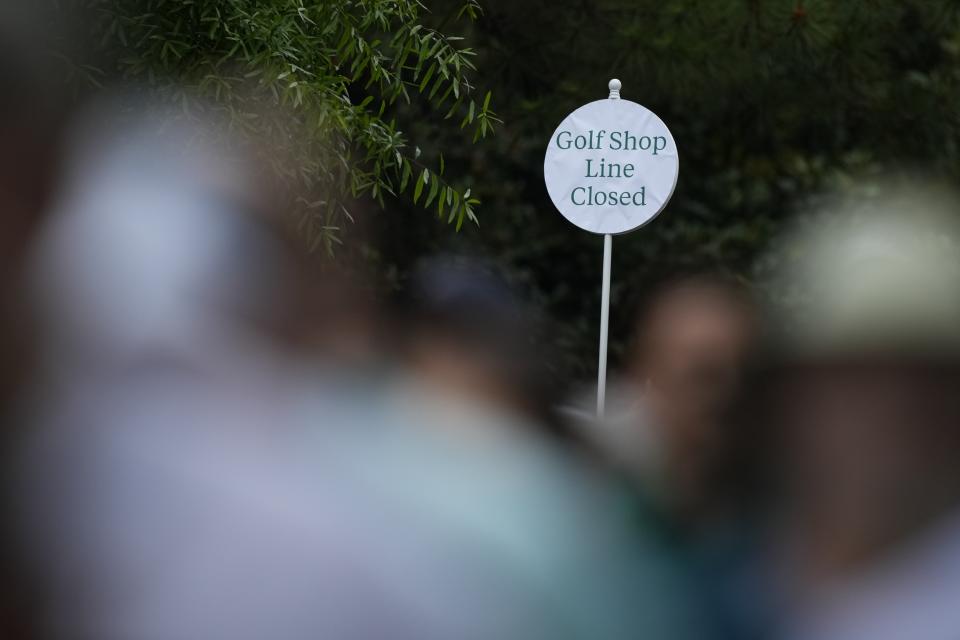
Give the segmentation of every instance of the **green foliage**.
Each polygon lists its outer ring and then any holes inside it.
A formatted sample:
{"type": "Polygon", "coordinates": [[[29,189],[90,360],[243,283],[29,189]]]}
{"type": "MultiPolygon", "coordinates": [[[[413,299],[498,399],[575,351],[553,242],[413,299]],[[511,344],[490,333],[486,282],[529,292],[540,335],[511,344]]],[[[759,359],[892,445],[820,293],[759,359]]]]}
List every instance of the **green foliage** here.
{"type": "Polygon", "coordinates": [[[818,192],[840,188],[865,177],[917,171],[956,183],[960,174],[960,4],[953,0],[870,0],[842,2],[823,0],[601,0],[562,2],[551,0],[485,0],[485,17],[471,26],[470,40],[480,43],[478,62],[496,95],[505,123],[491,142],[466,149],[441,140],[448,166],[469,166],[475,181],[473,192],[484,201],[484,225],[455,237],[427,228],[409,228],[387,222],[383,231],[384,260],[400,273],[422,253],[466,250],[485,253],[506,266],[534,299],[559,321],[558,350],[567,356],[555,365],[566,374],[586,380],[595,374],[602,239],[579,231],[556,214],[542,183],[543,154],[552,131],[568,113],[584,103],[606,97],[609,78],[623,81],[622,96],[651,108],[670,126],[680,153],[680,184],[667,210],[646,228],[614,239],[611,332],[614,363],[625,354],[636,305],[655,282],[672,274],[702,269],[724,270],[752,281],[755,261],[797,208],[818,192]]]}
{"type": "MultiPolygon", "coordinates": [[[[341,239],[343,221],[352,219],[355,199],[366,194],[383,205],[387,197],[413,192],[415,202],[426,186],[429,194],[423,206],[436,202],[438,215],[459,229],[465,220],[475,221],[478,202],[460,180],[447,179],[442,155],[428,163],[396,121],[396,106],[412,102],[439,118],[454,119],[474,142],[490,133],[498,121],[490,106],[490,92],[480,93],[472,83],[476,51],[461,44],[463,39],[429,26],[436,18],[417,0],[89,0],[83,2],[95,17],[92,35],[104,64],[99,80],[122,78],[144,88],[190,117],[200,116],[199,110],[214,110],[230,129],[248,139],[266,140],[282,152],[271,157],[272,168],[291,193],[301,194],[296,205],[300,227],[314,247],[325,246],[329,252],[341,239]]],[[[462,1],[450,9],[449,19],[477,19],[481,10],[476,0],[462,1]]]]}

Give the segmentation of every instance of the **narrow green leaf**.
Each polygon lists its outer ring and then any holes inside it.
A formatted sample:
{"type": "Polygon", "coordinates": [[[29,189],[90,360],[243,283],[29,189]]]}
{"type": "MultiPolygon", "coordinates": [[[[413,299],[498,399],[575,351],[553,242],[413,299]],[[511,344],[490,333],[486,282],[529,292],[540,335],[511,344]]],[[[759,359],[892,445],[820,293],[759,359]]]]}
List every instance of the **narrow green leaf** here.
{"type": "Polygon", "coordinates": [[[403,167],[401,181],[399,189],[400,193],[404,192],[407,184],[411,175],[411,167],[409,161],[403,161],[403,167]]]}
{"type": "Polygon", "coordinates": [[[436,70],[437,66],[436,63],[432,63],[425,74],[421,80],[418,88],[421,93],[424,92],[425,88],[436,70]]]}
{"type": "Polygon", "coordinates": [[[415,205],[417,203],[422,193],[424,185],[424,174],[421,173],[418,177],[415,187],[413,201],[415,205]]]}
{"type": "Polygon", "coordinates": [[[435,180],[431,186],[430,191],[426,200],[423,207],[428,208],[433,200],[437,195],[439,188],[439,181],[435,180]]]}

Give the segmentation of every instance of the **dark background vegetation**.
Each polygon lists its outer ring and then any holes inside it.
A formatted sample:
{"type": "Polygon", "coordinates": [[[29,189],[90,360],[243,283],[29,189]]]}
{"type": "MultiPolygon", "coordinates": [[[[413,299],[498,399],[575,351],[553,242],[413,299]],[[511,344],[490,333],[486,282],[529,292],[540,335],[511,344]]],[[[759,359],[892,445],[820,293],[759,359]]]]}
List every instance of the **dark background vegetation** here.
{"type": "Polygon", "coordinates": [[[255,85],[262,101],[274,100],[293,118],[341,109],[345,120],[330,131],[304,117],[301,130],[283,120],[268,135],[296,147],[294,171],[315,189],[339,189],[344,199],[323,201],[331,209],[348,200],[350,214],[324,218],[326,258],[371,275],[383,297],[402,294],[414,265],[426,255],[453,252],[489,258],[553,324],[551,363],[560,377],[588,381],[595,369],[602,239],[574,228],[553,209],[543,185],[542,164],[548,137],[566,114],[586,102],[605,97],[610,77],[623,81],[622,95],[655,111],[670,126],[682,157],[679,186],[666,212],[642,230],[615,238],[613,258],[612,363],[622,360],[636,303],[662,278],[687,271],[722,270],[750,282],[757,257],[789,217],[812,195],[868,177],[918,171],[952,181],[958,176],[958,133],[960,129],[960,2],[948,0],[514,0],[391,2],[228,0],[221,2],[91,0],[96,85],[117,79],[161,86],[170,81],[193,85],[206,98],[228,105],[234,117],[241,86],[255,85]],[[433,80],[418,92],[423,71],[442,54],[423,48],[424,69],[398,59],[413,23],[436,30],[436,40],[454,52],[469,47],[470,68],[459,70],[448,80],[469,98],[440,105],[430,96],[433,80]],[[397,63],[412,99],[397,99],[390,78],[369,80],[369,67],[351,68],[339,34],[355,26],[375,49],[400,33],[400,49],[385,50],[385,61],[397,63]],[[435,177],[439,166],[457,202],[478,199],[476,224],[467,218],[460,229],[412,197],[424,168],[435,177]],[[336,154],[315,166],[306,157],[332,141],[336,154]],[[279,59],[306,71],[295,89],[279,59]],[[479,115],[489,89],[491,136],[479,115]],[[234,29],[223,33],[207,19],[215,13],[234,29]],[[338,167],[325,182],[311,179],[329,169],[326,160],[338,167]],[[381,20],[370,12],[407,7],[381,20]],[[204,84],[208,75],[240,80],[204,84]],[[447,104],[456,104],[455,118],[445,119],[447,104]]]}
{"type": "Polygon", "coordinates": [[[642,230],[614,238],[611,330],[613,363],[623,356],[636,306],[656,282],[685,271],[718,270],[752,281],[755,261],[787,219],[812,196],[826,190],[842,189],[856,179],[920,171],[951,180],[958,176],[960,2],[718,0],[709,2],[676,0],[555,2],[550,0],[486,0],[482,19],[473,24],[469,40],[478,47],[481,82],[493,88],[495,106],[504,123],[493,138],[471,147],[448,143],[429,118],[412,128],[412,138],[437,141],[483,201],[479,225],[454,234],[439,225],[427,225],[420,212],[399,202],[373,221],[383,261],[403,273],[420,255],[440,250],[467,251],[492,256],[557,323],[557,366],[577,379],[588,379],[595,372],[602,238],[575,229],[554,210],[543,187],[542,162],[548,137],[566,114],[582,104],[606,96],[608,78],[622,79],[622,95],[655,111],[670,127],[681,153],[679,188],[665,212],[642,230]]]}

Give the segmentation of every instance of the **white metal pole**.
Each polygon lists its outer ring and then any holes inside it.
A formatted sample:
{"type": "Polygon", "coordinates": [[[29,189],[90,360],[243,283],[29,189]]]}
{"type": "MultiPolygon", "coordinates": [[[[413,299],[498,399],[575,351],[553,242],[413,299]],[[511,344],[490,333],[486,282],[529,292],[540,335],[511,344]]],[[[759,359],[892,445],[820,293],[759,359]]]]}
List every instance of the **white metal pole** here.
{"type": "MultiPolygon", "coordinates": [[[[610,299],[612,248],[612,238],[611,234],[604,234],[604,245],[601,304],[600,337],[598,371],[597,410],[597,419],[603,419],[605,411],[606,381],[607,366],[609,311],[610,299]]],[[[620,99],[621,82],[617,79],[611,79],[608,84],[609,94],[609,99],[614,100],[620,99]]]]}
{"type": "Polygon", "coordinates": [[[604,248],[601,305],[600,334],[597,403],[597,415],[598,419],[604,418],[605,406],[607,361],[608,345],[608,333],[611,277],[612,245],[612,238],[611,234],[604,234],[604,248]]]}

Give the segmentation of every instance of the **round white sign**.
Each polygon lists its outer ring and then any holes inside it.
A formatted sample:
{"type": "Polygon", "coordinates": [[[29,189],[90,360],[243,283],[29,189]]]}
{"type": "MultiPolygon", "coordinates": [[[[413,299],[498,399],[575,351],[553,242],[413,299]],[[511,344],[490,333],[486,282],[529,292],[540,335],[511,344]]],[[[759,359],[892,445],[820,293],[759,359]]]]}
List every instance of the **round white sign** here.
{"type": "Polygon", "coordinates": [[[605,99],[585,104],[566,117],[551,137],[545,156],[544,174],[547,190],[556,208],[573,224],[587,231],[600,234],[618,234],[637,229],[651,220],[666,206],[676,186],[679,170],[679,160],[675,142],[665,123],[651,111],[639,104],[624,99],[605,99]]]}

